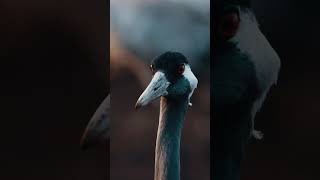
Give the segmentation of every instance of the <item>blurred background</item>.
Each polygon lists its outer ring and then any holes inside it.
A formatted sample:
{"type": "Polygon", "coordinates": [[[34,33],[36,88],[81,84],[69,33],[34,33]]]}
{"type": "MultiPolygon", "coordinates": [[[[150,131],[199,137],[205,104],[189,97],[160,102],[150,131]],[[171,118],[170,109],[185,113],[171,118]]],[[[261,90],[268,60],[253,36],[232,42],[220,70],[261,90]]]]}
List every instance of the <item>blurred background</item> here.
{"type": "Polygon", "coordinates": [[[254,10],[256,14],[262,30],[273,47],[278,53],[282,61],[282,67],[279,78],[278,85],[272,89],[269,96],[257,117],[256,123],[258,129],[262,130],[266,136],[262,142],[253,142],[250,144],[247,159],[244,163],[243,170],[242,179],[251,180],[255,179],[264,180],[276,179],[309,180],[313,180],[320,179],[319,171],[320,151],[320,145],[319,141],[320,137],[319,130],[320,125],[319,116],[320,83],[319,82],[320,73],[319,68],[319,54],[320,26],[318,22],[319,16],[319,6],[313,1],[300,1],[284,0],[280,1],[274,0],[252,0],[254,10]]]}
{"type": "Polygon", "coordinates": [[[188,180],[208,180],[210,176],[210,100],[209,92],[210,48],[210,0],[137,0],[133,1],[127,0],[111,0],[110,44],[111,86],[112,131],[111,140],[110,159],[111,166],[110,173],[111,179],[124,180],[131,179],[148,180],[153,179],[154,171],[155,142],[158,124],[159,108],[159,101],[137,111],[133,107],[142,92],[152,78],[152,74],[149,69],[150,62],[155,57],[167,51],[179,51],[187,57],[195,74],[200,81],[191,100],[193,104],[187,113],[182,135],[181,150],[181,179],[188,180]]]}
{"type": "Polygon", "coordinates": [[[0,142],[0,179],[6,180],[17,179],[50,180],[107,180],[108,172],[109,153],[108,145],[86,151],[80,150],[80,139],[88,122],[95,110],[109,91],[108,43],[109,21],[109,9],[107,1],[61,0],[0,0],[0,80],[1,84],[0,93],[0,142]]]}

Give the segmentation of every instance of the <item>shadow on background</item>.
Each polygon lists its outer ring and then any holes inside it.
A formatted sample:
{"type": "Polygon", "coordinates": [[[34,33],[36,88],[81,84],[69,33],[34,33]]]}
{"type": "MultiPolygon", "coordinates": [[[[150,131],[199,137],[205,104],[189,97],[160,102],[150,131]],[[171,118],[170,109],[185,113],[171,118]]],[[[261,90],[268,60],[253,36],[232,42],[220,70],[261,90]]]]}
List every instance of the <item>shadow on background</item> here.
{"type": "Polygon", "coordinates": [[[108,8],[106,1],[36,1],[5,0],[0,2],[0,69],[1,95],[0,111],[1,125],[0,138],[1,144],[0,157],[1,167],[0,179],[43,179],[50,180],[75,179],[79,180],[96,179],[106,179],[108,174],[108,167],[109,155],[107,145],[99,149],[84,151],[80,149],[79,142],[84,129],[92,114],[109,91],[108,71],[108,27],[109,23],[108,8]]]}

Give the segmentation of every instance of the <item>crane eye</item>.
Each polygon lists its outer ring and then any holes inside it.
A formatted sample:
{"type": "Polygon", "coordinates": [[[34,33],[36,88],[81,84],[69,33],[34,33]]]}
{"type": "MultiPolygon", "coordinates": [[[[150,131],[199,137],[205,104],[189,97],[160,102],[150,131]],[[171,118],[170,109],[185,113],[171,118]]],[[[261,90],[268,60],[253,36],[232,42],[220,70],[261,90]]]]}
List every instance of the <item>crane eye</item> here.
{"type": "Polygon", "coordinates": [[[155,70],[154,65],[150,65],[150,69],[153,75],[154,73],[155,75],[155,70]]]}
{"type": "Polygon", "coordinates": [[[226,14],[221,17],[219,25],[218,24],[219,33],[222,35],[223,39],[227,40],[231,38],[235,35],[238,30],[240,23],[240,21],[239,14],[235,12],[231,12],[226,14]]]}
{"type": "Polygon", "coordinates": [[[185,69],[185,65],[183,64],[181,64],[179,65],[177,70],[179,75],[182,75],[183,74],[185,69]]]}

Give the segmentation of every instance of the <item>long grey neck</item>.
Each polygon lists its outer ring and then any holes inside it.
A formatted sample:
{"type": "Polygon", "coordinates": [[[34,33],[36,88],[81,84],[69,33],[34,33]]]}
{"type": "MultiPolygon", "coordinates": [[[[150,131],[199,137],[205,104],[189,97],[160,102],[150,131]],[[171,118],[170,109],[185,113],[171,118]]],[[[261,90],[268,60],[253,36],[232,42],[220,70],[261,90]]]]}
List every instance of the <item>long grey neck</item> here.
{"type": "Polygon", "coordinates": [[[181,100],[177,101],[168,99],[169,98],[161,97],[160,106],[160,113],[158,130],[156,143],[155,162],[155,171],[154,180],[180,180],[180,145],[181,133],[183,125],[185,115],[188,105],[188,98],[181,100]]]}

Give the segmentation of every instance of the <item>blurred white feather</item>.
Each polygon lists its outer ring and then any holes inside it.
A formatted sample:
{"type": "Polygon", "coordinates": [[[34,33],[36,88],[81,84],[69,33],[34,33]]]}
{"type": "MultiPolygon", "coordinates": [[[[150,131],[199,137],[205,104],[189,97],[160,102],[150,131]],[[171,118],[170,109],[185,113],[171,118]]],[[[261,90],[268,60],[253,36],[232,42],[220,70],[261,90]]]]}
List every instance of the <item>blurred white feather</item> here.
{"type": "Polygon", "coordinates": [[[271,87],[277,83],[279,73],[281,64],[279,56],[262,33],[260,30],[259,25],[252,11],[245,8],[240,10],[240,16],[241,20],[239,29],[235,37],[230,40],[234,41],[243,53],[249,56],[249,59],[253,61],[255,68],[256,72],[256,76],[258,81],[259,93],[260,91],[259,97],[254,103],[252,111],[252,135],[257,139],[263,139],[263,133],[254,129],[254,121],[256,114],[260,109],[271,87]]]}

